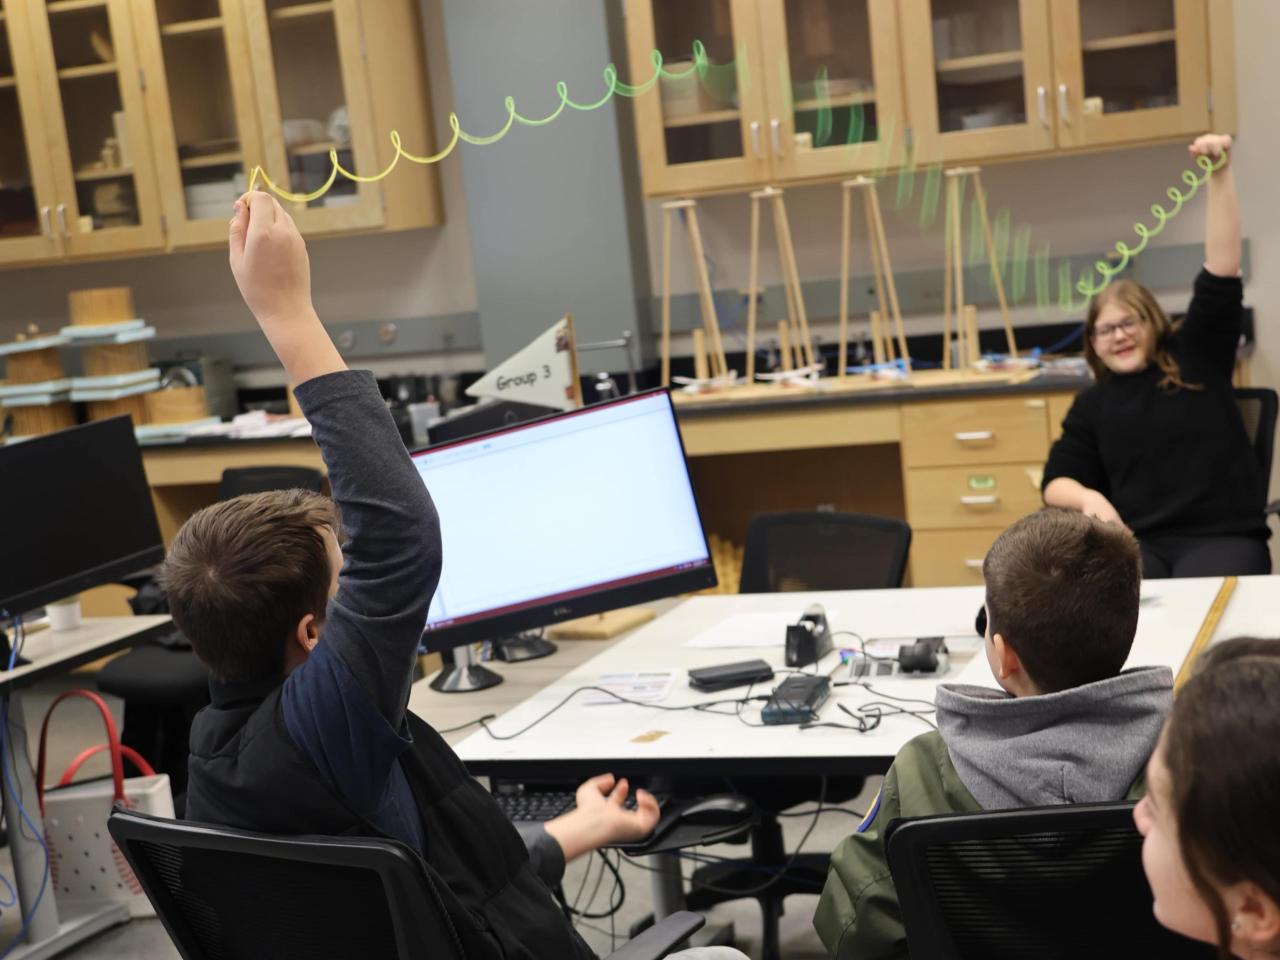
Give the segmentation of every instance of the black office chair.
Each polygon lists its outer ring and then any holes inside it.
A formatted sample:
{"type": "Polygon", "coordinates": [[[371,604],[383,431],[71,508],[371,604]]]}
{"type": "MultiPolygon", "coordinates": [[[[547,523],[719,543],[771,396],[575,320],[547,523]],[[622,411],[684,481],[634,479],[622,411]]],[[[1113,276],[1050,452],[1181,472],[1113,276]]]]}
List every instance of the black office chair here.
{"type": "Polygon", "coordinates": [[[824,512],[791,512],[755,515],[748,526],[739,589],[740,593],[784,592],[892,588],[901,586],[912,537],[910,526],[901,520],[868,515],[824,512]]]}
{"type": "MultiPolygon", "coordinates": [[[[128,861],[183,960],[313,960],[318,956],[371,960],[463,960],[493,955],[482,929],[431,868],[400,843],[379,839],[303,837],[287,838],[157,818],[118,809],[108,819],[109,832],[128,861]]],[[[609,956],[609,960],[660,960],[702,926],[705,918],[683,911],[670,916],[609,956]]]]}
{"type": "MultiPolygon", "coordinates": [[[[1261,468],[1264,483],[1269,486],[1273,460],[1277,418],[1280,411],[1280,398],[1276,391],[1266,388],[1237,388],[1233,393],[1243,418],[1246,430],[1261,468]]],[[[1265,515],[1280,514],[1280,500],[1269,502],[1265,508],[1265,515]]]]}
{"type": "MultiPolygon", "coordinates": [[[[121,741],[147,758],[158,772],[168,773],[179,815],[185,799],[190,727],[196,713],[209,703],[208,674],[176,628],[172,636],[160,642],[138,646],[102,667],[95,680],[100,691],[120,697],[125,702],[125,719],[121,741]]],[[[227,500],[243,494],[295,488],[322,491],[324,475],[310,467],[270,466],[224,469],[219,489],[219,500],[227,500]]],[[[135,614],[168,613],[168,603],[151,574],[124,581],[139,592],[130,602],[135,614]]]]}
{"type": "MultiPolygon", "coordinates": [[[[739,590],[744,593],[897,588],[902,583],[911,540],[911,527],[901,520],[866,515],[823,512],[789,512],[754,516],[748,527],[739,590]]],[[[805,802],[844,803],[859,795],[866,781],[861,777],[828,777],[824,788],[817,778],[735,777],[729,785],[735,791],[751,798],[763,814],[750,836],[752,851],[750,859],[699,867],[692,876],[687,903],[693,910],[708,910],[713,904],[750,896],[758,900],[763,916],[762,952],[765,960],[779,958],[778,924],[787,896],[820,892],[826,878],[830,852],[801,852],[790,864],[785,875],[758,893],[750,892],[762,887],[760,866],[781,867],[789,862],[777,813],[805,802]]],[[[680,788],[714,792],[726,785],[712,781],[683,781],[680,788]]]]}
{"type": "Polygon", "coordinates": [[[1141,838],[1132,821],[1132,803],[1107,803],[951,815],[891,822],[886,837],[888,858],[912,956],[941,960],[1080,960],[1135,960],[1207,960],[1218,955],[1216,949],[1172,934],[1154,921],[1151,895],[1141,864],[1141,838]]]}

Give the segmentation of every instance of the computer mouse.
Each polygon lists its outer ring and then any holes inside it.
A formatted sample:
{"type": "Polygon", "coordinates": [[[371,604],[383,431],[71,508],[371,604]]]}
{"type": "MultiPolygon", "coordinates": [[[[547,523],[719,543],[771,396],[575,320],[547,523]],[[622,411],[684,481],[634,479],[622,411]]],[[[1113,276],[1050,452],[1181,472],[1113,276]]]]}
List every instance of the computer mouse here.
{"type": "Polygon", "coordinates": [[[678,819],[680,823],[696,826],[711,827],[731,826],[750,818],[754,811],[754,804],[748,797],[732,794],[724,794],[706,798],[693,804],[679,812],[678,819]]]}

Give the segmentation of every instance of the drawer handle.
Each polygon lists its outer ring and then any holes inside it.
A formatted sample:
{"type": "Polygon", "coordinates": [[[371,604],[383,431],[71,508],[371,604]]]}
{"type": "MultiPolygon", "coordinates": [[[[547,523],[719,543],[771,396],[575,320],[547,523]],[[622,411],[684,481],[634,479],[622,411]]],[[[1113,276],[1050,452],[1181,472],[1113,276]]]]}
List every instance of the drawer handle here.
{"type": "Polygon", "coordinates": [[[982,559],[974,559],[970,558],[963,561],[965,567],[972,570],[981,570],[984,562],[982,559]]]}
{"type": "Polygon", "coordinates": [[[968,495],[960,497],[960,504],[967,506],[994,505],[999,502],[999,497],[995,495],[968,495]]]}
{"type": "Polygon", "coordinates": [[[957,441],[962,443],[969,442],[979,442],[990,441],[994,439],[994,433],[991,431],[971,431],[969,432],[957,432],[953,435],[957,441]]]}

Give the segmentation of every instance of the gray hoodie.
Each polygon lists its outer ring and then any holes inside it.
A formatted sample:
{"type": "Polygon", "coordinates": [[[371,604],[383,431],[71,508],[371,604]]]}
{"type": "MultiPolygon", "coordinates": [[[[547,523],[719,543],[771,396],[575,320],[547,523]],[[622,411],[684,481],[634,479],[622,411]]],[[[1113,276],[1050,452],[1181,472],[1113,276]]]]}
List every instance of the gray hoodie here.
{"type": "Polygon", "coordinates": [[[1114,801],[1123,798],[1150,758],[1172,703],[1173,674],[1167,667],[1146,667],[1123,671],[1119,676],[1056,693],[1016,698],[1001,690],[965,685],[940,685],[936,697],[938,728],[962,783],[985,810],[1073,803],[1114,801]]]}

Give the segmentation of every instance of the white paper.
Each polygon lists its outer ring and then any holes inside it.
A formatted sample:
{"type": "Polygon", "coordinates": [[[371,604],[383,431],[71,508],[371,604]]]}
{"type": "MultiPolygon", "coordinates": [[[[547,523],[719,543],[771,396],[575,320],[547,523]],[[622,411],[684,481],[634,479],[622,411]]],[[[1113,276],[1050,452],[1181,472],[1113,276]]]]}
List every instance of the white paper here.
{"type": "MultiPolygon", "coordinates": [[[[611,673],[600,675],[594,685],[626,699],[646,703],[653,703],[663,701],[670,691],[674,682],[674,670],[611,673]]],[[[619,700],[599,690],[591,690],[583,694],[583,703],[589,705],[620,704],[619,700]]]]}
{"type": "MultiPolygon", "coordinates": [[[[705,630],[686,641],[685,646],[695,648],[727,648],[784,647],[787,626],[798,623],[804,608],[798,607],[791,611],[756,612],[732,614],[712,627],[705,630]]],[[[829,625],[833,623],[839,614],[838,610],[826,610],[829,625]]],[[[845,638],[835,638],[839,642],[845,638]]]]}

